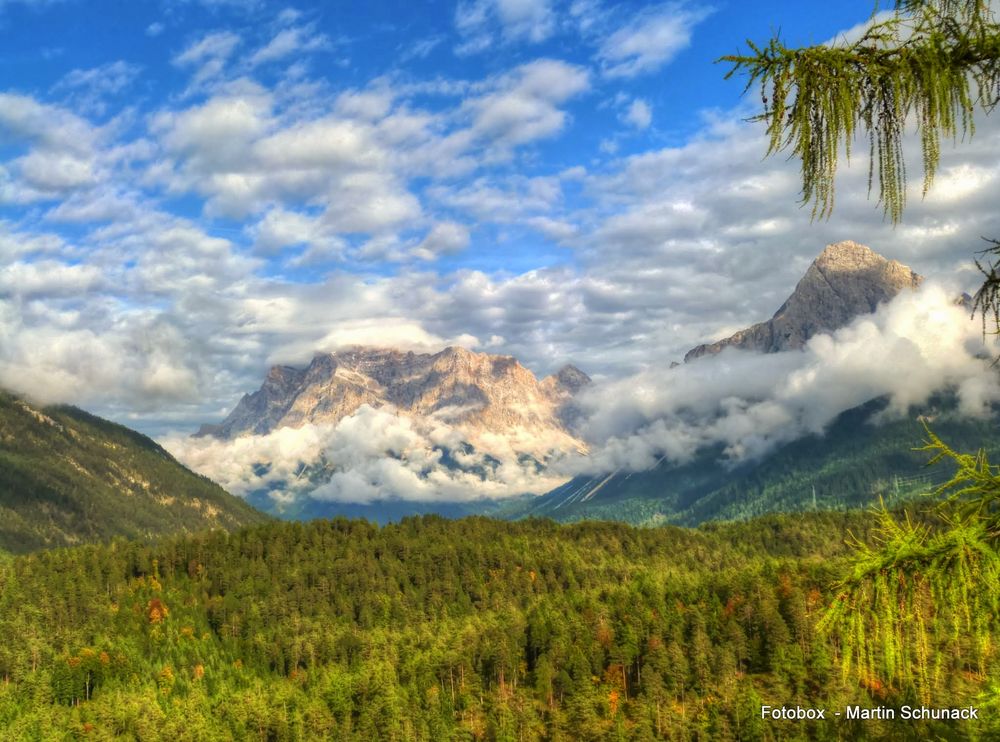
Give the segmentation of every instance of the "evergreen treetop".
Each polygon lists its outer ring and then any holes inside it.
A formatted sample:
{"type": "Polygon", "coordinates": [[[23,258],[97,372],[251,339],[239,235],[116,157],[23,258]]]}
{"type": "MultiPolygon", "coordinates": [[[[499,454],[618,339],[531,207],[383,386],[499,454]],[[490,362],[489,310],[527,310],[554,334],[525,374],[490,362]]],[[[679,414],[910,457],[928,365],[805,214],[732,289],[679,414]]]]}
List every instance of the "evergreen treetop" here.
{"type": "Polygon", "coordinates": [[[887,18],[876,12],[859,40],[789,49],[777,35],[762,47],[749,40],[750,54],[724,56],[722,60],[733,64],[726,78],[742,72],[748,75],[747,90],[759,84],[764,111],[754,118],[766,123],[770,155],[788,149],[801,160],[803,203],[813,202],[813,217],[829,217],[834,205],[834,179],[842,149],[849,159],[855,136],[863,131],[869,138],[869,191],[877,185],[879,202],[893,223],[901,221],[906,199],[906,173],[903,145],[907,122],[913,121],[920,135],[924,173],[924,194],[930,188],[939,162],[941,138],[973,135],[976,110],[989,113],[1000,99],[1000,28],[987,0],[897,0],[894,10],[887,18]]]}

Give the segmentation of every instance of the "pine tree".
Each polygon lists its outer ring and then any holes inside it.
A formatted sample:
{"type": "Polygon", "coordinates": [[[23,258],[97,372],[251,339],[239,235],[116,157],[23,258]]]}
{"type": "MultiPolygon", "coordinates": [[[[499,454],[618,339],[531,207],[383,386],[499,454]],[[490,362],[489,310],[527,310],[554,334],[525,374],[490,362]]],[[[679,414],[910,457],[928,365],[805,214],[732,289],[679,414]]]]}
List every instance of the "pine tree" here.
{"type": "MultiPolygon", "coordinates": [[[[763,47],[748,41],[752,54],[723,57],[733,65],[727,76],[748,74],[747,90],[759,85],[764,110],[756,119],[766,124],[770,155],[787,149],[801,161],[803,203],[813,203],[813,217],[829,217],[834,205],[834,179],[842,151],[849,157],[855,135],[865,133],[869,144],[869,193],[877,188],[879,202],[893,224],[900,222],[905,208],[906,174],[903,147],[907,123],[914,120],[921,144],[925,195],[931,187],[940,158],[941,139],[973,135],[975,115],[988,115],[1000,101],[1000,29],[989,0],[895,0],[895,11],[882,21],[875,15],[858,41],[794,49],[786,47],[777,36],[763,47]]],[[[926,699],[948,669],[982,673],[991,654],[990,639],[1000,626],[1000,597],[995,590],[1000,569],[1000,470],[990,465],[984,453],[962,456],[928,430],[927,450],[934,463],[950,459],[958,471],[937,493],[943,497],[926,523],[896,517],[883,507],[878,513],[877,541],[871,546],[857,540],[850,573],[839,584],[839,594],[822,622],[842,643],[842,665],[871,689],[904,688],[926,699]],[[943,666],[947,657],[955,666],[943,666]]],[[[1000,263],[994,260],[978,266],[986,279],[975,297],[975,310],[982,314],[984,332],[1000,332],[1000,263]]],[[[1000,242],[994,240],[981,254],[1000,257],[1000,242]]]]}
{"type": "Polygon", "coordinates": [[[859,40],[848,43],[788,49],[776,35],[765,47],[747,41],[753,54],[722,57],[733,65],[726,78],[740,72],[748,74],[747,90],[759,84],[764,111],[756,119],[765,122],[769,139],[769,155],[789,148],[801,162],[803,202],[812,202],[814,216],[829,216],[834,206],[834,179],[842,148],[849,158],[853,139],[863,130],[869,138],[869,189],[878,184],[879,201],[892,222],[899,222],[904,211],[906,180],[903,143],[907,121],[913,116],[921,140],[925,193],[930,188],[939,162],[941,138],[974,133],[974,114],[991,112],[1000,99],[1000,30],[987,0],[897,0],[894,15],[878,22],[875,16],[859,40]]]}

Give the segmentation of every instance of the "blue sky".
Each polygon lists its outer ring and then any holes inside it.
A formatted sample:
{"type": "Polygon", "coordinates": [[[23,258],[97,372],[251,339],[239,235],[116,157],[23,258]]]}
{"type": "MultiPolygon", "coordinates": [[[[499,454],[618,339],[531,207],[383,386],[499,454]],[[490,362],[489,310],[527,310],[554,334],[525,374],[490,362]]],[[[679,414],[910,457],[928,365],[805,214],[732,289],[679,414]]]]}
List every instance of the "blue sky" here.
{"type": "Polygon", "coordinates": [[[72,0],[0,0],[0,383],[45,399],[75,402],[150,432],[196,427],[196,422],[218,418],[276,362],[306,362],[313,352],[355,342],[434,349],[450,343],[516,356],[541,375],[568,361],[609,379],[670,362],[695,345],[771,315],[824,243],[853,238],[920,270],[972,285],[969,258],[982,234],[997,234],[997,127],[987,121],[973,141],[945,152],[938,187],[922,202],[917,190],[903,226],[892,229],[866,194],[863,156],[843,176],[834,218],[814,225],[797,203],[796,165],[782,157],[765,160],[761,129],[746,122],[757,100],[714,59],[779,30],[789,44],[823,43],[867,19],[872,2],[628,3],[485,0],[466,2],[272,3],[265,0],[169,0],[125,3],[72,0]]]}

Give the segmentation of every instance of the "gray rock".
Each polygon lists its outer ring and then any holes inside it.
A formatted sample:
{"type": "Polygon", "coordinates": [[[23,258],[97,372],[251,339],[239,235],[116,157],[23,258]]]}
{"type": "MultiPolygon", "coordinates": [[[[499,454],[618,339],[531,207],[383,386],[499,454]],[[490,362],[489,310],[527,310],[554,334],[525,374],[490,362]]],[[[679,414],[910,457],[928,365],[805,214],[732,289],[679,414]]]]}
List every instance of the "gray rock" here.
{"type": "Polygon", "coordinates": [[[802,348],[813,335],[835,330],[848,324],[856,317],[874,312],[880,303],[890,300],[902,290],[916,288],[923,278],[903,264],[880,256],[868,247],[851,240],[828,245],[806,272],[791,295],[770,320],[756,324],[720,341],[697,346],[686,354],[684,360],[688,362],[703,356],[716,354],[728,347],[765,353],[802,348]]]}

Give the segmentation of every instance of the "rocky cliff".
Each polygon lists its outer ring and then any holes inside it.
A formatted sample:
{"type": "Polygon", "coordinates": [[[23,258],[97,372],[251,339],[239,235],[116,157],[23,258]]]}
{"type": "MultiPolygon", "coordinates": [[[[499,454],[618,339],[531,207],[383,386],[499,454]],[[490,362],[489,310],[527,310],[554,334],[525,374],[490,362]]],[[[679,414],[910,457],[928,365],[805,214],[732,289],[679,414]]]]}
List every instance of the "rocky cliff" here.
{"type": "Polygon", "coordinates": [[[882,257],[866,246],[852,241],[844,241],[827,246],[811,265],[791,295],[770,320],[756,324],[720,341],[695,347],[684,356],[685,363],[702,356],[716,354],[728,347],[767,353],[800,348],[814,335],[834,330],[851,322],[855,317],[873,312],[880,303],[890,300],[902,290],[918,287],[923,278],[902,263],[882,257]]]}
{"type": "Polygon", "coordinates": [[[432,355],[378,348],[354,347],[336,352],[317,355],[304,370],[282,365],[273,367],[258,391],[245,395],[223,423],[203,426],[198,434],[227,439],[250,434],[266,434],[282,427],[300,427],[307,424],[334,424],[366,404],[376,408],[389,405],[401,414],[441,421],[468,433],[471,443],[493,435],[515,435],[561,449],[581,449],[584,445],[570,434],[567,422],[573,418],[572,400],[575,394],[590,383],[590,378],[570,365],[541,381],[513,357],[478,353],[454,346],[432,355]]]}

